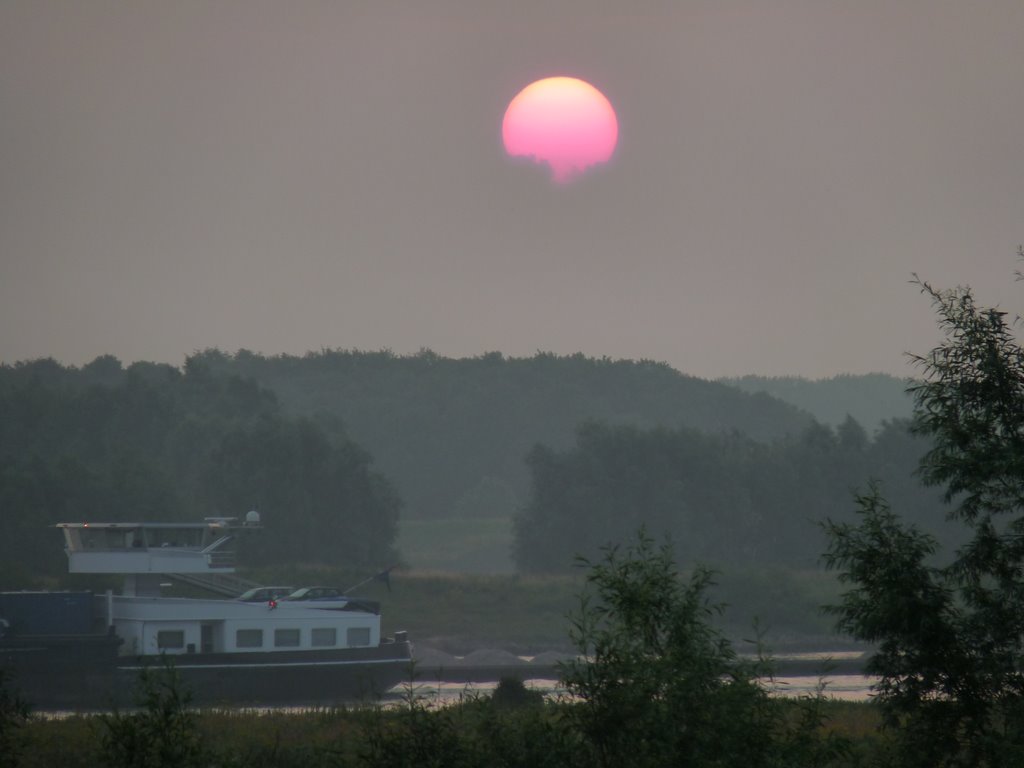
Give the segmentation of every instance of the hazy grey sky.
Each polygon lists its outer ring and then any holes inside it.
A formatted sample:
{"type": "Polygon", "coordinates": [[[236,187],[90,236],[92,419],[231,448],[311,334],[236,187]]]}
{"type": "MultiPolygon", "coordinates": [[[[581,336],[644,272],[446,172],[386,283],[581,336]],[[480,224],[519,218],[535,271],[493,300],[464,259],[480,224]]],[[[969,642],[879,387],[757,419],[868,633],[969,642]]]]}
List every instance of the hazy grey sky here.
{"type": "Polygon", "coordinates": [[[971,284],[981,299],[1014,311],[1022,305],[1015,250],[1024,239],[1024,1],[906,0],[697,2],[344,2],[4,0],[0,3],[0,361],[48,356],[79,365],[101,354],[181,364],[189,353],[209,347],[277,354],[338,347],[467,356],[495,350],[518,356],[544,351],[663,360],[694,376],[910,372],[902,353],[927,350],[938,340],[929,303],[907,282],[914,271],[939,286],[971,284]],[[618,111],[621,138],[613,163],[568,186],[553,186],[545,170],[506,159],[499,130],[506,103],[531,80],[555,74],[578,76],[601,88],[618,111]]]}

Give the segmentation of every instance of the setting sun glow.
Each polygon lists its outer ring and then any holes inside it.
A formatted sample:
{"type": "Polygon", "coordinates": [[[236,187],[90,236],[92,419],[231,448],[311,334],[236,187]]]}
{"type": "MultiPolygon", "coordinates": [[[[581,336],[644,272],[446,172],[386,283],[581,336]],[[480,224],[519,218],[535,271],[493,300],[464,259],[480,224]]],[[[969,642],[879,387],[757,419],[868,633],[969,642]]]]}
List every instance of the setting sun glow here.
{"type": "Polygon", "coordinates": [[[607,162],[613,154],[618,138],[618,121],[612,105],[600,91],[585,81],[569,77],[550,77],[527,85],[510,103],[503,118],[502,131],[505,150],[510,156],[530,158],[533,162],[547,164],[551,170],[552,180],[560,184],[570,181],[595,164],[607,162]]]}

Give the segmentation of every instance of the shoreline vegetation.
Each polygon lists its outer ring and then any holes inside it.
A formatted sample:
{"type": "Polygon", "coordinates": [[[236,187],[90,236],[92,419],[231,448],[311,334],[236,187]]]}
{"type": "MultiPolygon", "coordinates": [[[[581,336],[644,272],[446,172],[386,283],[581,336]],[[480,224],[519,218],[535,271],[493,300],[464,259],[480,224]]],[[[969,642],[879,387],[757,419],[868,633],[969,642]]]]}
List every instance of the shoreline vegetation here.
{"type": "MultiPolygon", "coordinates": [[[[368,703],[348,707],[299,711],[196,709],[169,656],[165,665],[140,672],[134,710],[61,717],[31,716],[9,680],[0,680],[4,702],[16,704],[0,711],[5,765],[30,766],[337,766],[443,766],[452,768],[500,765],[524,768],[685,764],[850,767],[879,743],[875,708],[829,699],[823,684],[805,694],[787,697],[770,692],[779,668],[759,643],[752,655],[738,652],[712,620],[721,607],[710,597],[711,571],[698,567],[684,573],[677,569],[667,542],[657,547],[641,528],[633,545],[607,548],[599,562],[579,561],[585,577],[564,584],[578,589],[568,616],[567,638],[575,653],[561,660],[545,658],[546,667],[557,672],[560,688],[549,697],[510,677],[502,678],[490,694],[467,690],[454,701],[443,701],[418,679],[414,665],[396,704],[368,703]]],[[[528,579],[530,589],[545,589],[545,580],[528,579]]]]}
{"type": "MultiPolygon", "coordinates": [[[[528,721],[538,728],[564,717],[567,703],[531,704],[530,690],[506,686],[516,700],[509,704],[499,694],[483,695],[470,693],[442,709],[431,706],[430,699],[400,702],[391,708],[369,707],[315,710],[300,712],[276,710],[252,711],[226,710],[204,710],[187,713],[195,739],[217,755],[205,765],[227,766],[301,766],[307,768],[375,765],[368,760],[368,742],[383,732],[409,729],[412,716],[421,721],[412,727],[430,733],[451,728],[468,740],[480,736],[479,730],[500,725],[521,730],[528,721]]],[[[31,717],[18,731],[18,768],[86,768],[112,764],[103,753],[104,724],[103,715],[75,715],[57,718],[31,717]]],[[[850,755],[825,764],[839,768],[858,765],[858,756],[868,755],[881,746],[879,710],[870,703],[827,700],[820,705],[823,719],[820,732],[850,743],[850,755]]],[[[793,717],[799,714],[797,702],[782,704],[793,717]]],[[[445,765],[443,754],[437,754],[438,762],[425,764],[445,765]]],[[[201,763],[169,762],[168,765],[197,765],[201,763]]]]}

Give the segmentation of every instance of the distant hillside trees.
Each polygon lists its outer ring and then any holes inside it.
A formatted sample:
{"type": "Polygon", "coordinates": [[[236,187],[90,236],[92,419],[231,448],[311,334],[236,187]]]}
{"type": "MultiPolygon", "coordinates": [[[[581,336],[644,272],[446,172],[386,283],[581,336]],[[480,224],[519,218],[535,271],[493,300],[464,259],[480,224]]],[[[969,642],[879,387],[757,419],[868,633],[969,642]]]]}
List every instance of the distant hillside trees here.
{"type": "Polygon", "coordinates": [[[909,433],[906,421],[887,422],[874,440],[850,417],[836,429],[814,424],[801,434],[766,444],[736,433],[709,435],[690,429],[647,429],[591,423],[578,430],[575,447],[561,451],[538,445],[527,458],[533,488],[527,504],[515,520],[515,561],[524,571],[557,571],[569,569],[576,554],[594,558],[602,546],[624,540],[642,524],[654,535],[668,534],[681,564],[781,564],[815,568],[825,542],[818,523],[829,517],[846,519],[852,512],[852,489],[866,477],[874,477],[923,516],[940,499],[913,481],[913,472],[929,443],[909,433]]]}
{"type": "Polygon", "coordinates": [[[529,474],[522,459],[537,442],[559,449],[570,447],[577,425],[589,421],[629,424],[642,428],[689,428],[712,434],[737,431],[762,442],[800,433],[813,422],[809,415],[764,394],[752,395],[725,385],[683,375],[666,364],[539,353],[531,358],[507,358],[496,352],[465,359],[445,358],[428,351],[407,357],[384,352],[326,350],[301,356],[264,357],[243,350],[231,355],[212,349],[190,358],[214,371],[250,377],[274,391],[290,412],[318,419],[325,415],[342,420],[350,437],[372,452],[380,468],[398,487],[410,518],[445,518],[507,515],[524,504],[529,492],[529,474]]]}
{"type": "Polygon", "coordinates": [[[822,426],[798,408],[770,397],[682,375],[665,364],[543,354],[518,360],[493,353],[456,361],[426,351],[405,358],[386,352],[324,351],[300,357],[264,357],[243,351],[230,355],[212,349],[190,357],[183,368],[140,362],[125,368],[114,357],[104,356],[77,370],[46,359],[0,367],[0,506],[15,537],[0,542],[0,568],[28,564],[58,573],[64,566],[55,534],[44,526],[64,519],[194,519],[209,515],[237,515],[256,505],[264,514],[268,533],[252,540],[252,555],[262,561],[314,561],[373,566],[393,560],[398,508],[420,518],[516,517],[516,561],[525,570],[562,570],[577,552],[590,555],[647,522],[652,533],[671,532],[681,560],[812,563],[822,546],[814,522],[849,505],[850,491],[868,475],[884,479],[889,497],[914,509],[922,491],[906,479],[925,448],[899,421],[887,422],[871,436],[851,417],[834,427],[822,426]]]}
{"type": "Polygon", "coordinates": [[[46,527],[60,521],[200,520],[207,515],[240,516],[255,505],[264,513],[265,532],[251,540],[249,556],[262,562],[297,561],[341,562],[374,567],[393,560],[399,497],[381,475],[373,471],[369,454],[349,440],[338,426],[285,416],[275,395],[250,380],[212,371],[199,360],[189,361],[183,372],[170,366],[141,363],[124,370],[116,359],[104,356],[78,370],[45,360],[0,367],[0,505],[6,530],[0,540],[0,562],[9,579],[40,573],[60,574],[65,568],[59,535],[46,527]]]}
{"type": "Polygon", "coordinates": [[[718,380],[749,393],[764,393],[802,409],[824,424],[838,426],[850,415],[873,434],[886,420],[911,418],[914,400],[907,390],[907,380],[890,375],[873,373],[861,375],[848,374],[817,380],[789,376],[769,377],[750,375],[737,378],[727,378],[718,380]]]}

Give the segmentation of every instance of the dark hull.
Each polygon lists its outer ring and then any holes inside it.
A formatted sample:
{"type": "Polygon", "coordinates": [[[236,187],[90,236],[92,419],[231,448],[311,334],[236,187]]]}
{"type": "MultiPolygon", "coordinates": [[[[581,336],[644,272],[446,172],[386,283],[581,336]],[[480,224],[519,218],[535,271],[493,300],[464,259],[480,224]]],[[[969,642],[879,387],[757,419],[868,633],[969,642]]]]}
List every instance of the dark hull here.
{"type": "MultiPolygon", "coordinates": [[[[168,657],[194,707],[333,706],[374,699],[410,677],[410,644],[396,641],[372,648],[237,654],[191,654],[168,657]]],[[[159,657],[124,657],[93,655],[93,664],[83,663],[80,650],[66,656],[67,648],[53,648],[50,654],[37,653],[29,664],[23,656],[13,667],[13,684],[34,709],[84,711],[136,706],[141,671],[148,669],[158,674],[165,661],[159,657]]]]}
{"type": "Polygon", "coordinates": [[[0,665],[6,672],[8,686],[19,693],[33,709],[77,709],[80,701],[97,691],[110,689],[113,682],[121,639],[113,635],[90,634],[7,637],[0,639],[0,665]]]}

